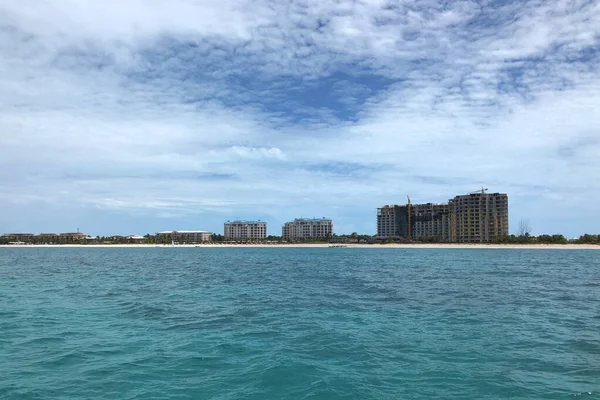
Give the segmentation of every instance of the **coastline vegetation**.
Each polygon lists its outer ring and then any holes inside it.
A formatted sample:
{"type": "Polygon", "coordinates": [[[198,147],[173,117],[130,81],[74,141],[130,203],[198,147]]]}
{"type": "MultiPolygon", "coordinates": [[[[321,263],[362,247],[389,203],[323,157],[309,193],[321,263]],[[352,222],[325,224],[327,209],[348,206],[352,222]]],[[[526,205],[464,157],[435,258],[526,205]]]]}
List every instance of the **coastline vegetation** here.
{"type": "MultiPolygon", "coordinates": [[[[545,234],[534,236],[527,232],[519,235],[512,234],[500,237],[490,244],[525,245],[560,245],[569,244],[600,245],[600,235],[594,234],[585,234],[577,238],[569,240],[563,234],[545,234]]],[[[446,242],[437,237],[420,237],[413,241],[405,239],[391,238],[382,239],[372,235],[362,235],[354,233],[348,235],[344,234],[340,235],[335,234],[327,237],[292,242],[298,244],[378,244],[382,245],[395,243],[404,244],[434,244],[441,243],[451,244],[454,242],[446,242]]],[[[89,237],[79,240],[68,240],[60,239],[50,242],[45,242],[42,238],[35,236],[23,244],[52,244],[109,245],[146,244],[167,245],[172,243],[170,239],[148,234],[141,239],[132,239],[125,236],[106,236],[89,237]]],[[[201,244],[282,244],[293,243],[283,240],[281,236],[270,235],[263,239],[232,240],[226,238],[221,234],[212,234],[211,240],[201,244]]],[[[7,245],[15,242],[6,237],[0,236],[0,245],[7,245]]]]}

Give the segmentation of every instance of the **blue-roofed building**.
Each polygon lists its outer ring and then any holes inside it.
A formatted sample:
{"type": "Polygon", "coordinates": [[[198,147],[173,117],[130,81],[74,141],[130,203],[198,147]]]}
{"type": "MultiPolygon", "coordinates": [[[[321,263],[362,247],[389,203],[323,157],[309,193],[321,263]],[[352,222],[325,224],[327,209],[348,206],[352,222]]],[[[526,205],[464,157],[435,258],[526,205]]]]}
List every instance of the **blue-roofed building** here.
{"type": "Polygon", "coordinates": [[[267,236],[267,223],[262,221],[245,221],[238,220],[234,221],[228,221],[224,223],[224,237],[227,239],[245,240],[254,239],[265,239],[267,236]]]}
{"type": "Polygon", "coordinates": [[[294,241],[319,238],[326,238],[333,235],[333,224],[331,219],[321,218],[296,218],[294,221],[286,222],[282,228],[282,236],[283,240],[294,241]]]}

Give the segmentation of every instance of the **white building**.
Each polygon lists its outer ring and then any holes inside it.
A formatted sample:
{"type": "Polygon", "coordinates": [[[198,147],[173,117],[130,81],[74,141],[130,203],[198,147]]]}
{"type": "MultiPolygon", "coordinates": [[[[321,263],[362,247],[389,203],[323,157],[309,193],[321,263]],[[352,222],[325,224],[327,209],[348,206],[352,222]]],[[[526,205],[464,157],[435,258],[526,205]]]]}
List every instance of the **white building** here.
{"type": "Polygon", "coordinates": [[[174,242],[182,244],[191,243],[199,243],[205,241],[209,241],[211,238],[211,232],[205,231],[165,231],[156,233],[156,238],[161,240],[164,242],[174,242]]]}
{"type": "Polygon", "coordinates": [[[252,239],[265,239],[267,236],[267,223],[259,221],[229,221],[224,224],[224,237],[227,239],[239,239],[243,240],[252,239]]]}
{"type": "Polygon", "coordinates": [[[288,240],[292,241],[328,237],[333,235],[333,225],[332,220],[323,218],[321,219],[312,219],[298,218],[293,221],[285,223],[282,229],[282,236],[283,240],[288,240]]]}

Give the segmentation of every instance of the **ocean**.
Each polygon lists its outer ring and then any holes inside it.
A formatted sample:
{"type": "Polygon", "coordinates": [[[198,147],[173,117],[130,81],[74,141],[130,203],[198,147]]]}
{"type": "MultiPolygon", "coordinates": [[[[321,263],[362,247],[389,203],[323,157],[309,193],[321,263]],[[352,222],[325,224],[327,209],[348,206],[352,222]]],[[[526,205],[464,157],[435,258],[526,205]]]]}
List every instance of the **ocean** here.
{"type": "Polygon", "coordinates": [[[269,248],[166,248],[0,248],[0,399],[410,399],[600,399],[600,252],[592,250],[269,248]]]}

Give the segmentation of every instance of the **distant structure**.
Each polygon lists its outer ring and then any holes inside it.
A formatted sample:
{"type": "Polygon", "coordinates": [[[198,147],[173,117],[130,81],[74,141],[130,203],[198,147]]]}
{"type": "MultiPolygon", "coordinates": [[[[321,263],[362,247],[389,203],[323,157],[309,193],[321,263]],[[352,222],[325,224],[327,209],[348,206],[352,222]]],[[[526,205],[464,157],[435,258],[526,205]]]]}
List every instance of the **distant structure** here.
{"type": "Polygon", "coordinates": [[[211,232],[205,231],[185,231],[165,231],[156,233],[156,238],[165,242],[177,243],[182,244],[188,244],[199,243],[211,240],[211,232]]]}
{"type": "Polygon", "coordinates": [[[282,228],[282,240],[293,241],[320,238],[326,238],[333,235],[333,223],[331,219],[322,218],[322,219],[315,218],[311,219],[303,218],[296,218],[294,221],[286,222],[282,228]]]}
{"type": "Polygon", "coordinates": [[[408,238],[409,234],[408,215],[408,211],[409,207],[406,205],[403,206],[399,205],[386,205],[377,209],[377,236],[380,238],[408,238]]]}
{"type": "Polygon", "coordinates": [[[3,234],[5,235],[1,236],[11,242],[21,242],[28,243],[33,241],[34,235],[30,233],[11,233],[7,234],[3,234]]]}
{"type": "Polygon", "coordinates": [[[60,233],[59,236],[59,241],[62,242],[69,242],[73,241],[82,240],[86,238],[86,236],[84,233],[76,232],[68,232],[64,233],[60,233]]]}
{"type": "Polygon", "coordinates": [[[453,198],[449,203],[451,211],[451,241],[460,243],[465,242],[492,242],[497,238],[503,236],[508,235],[509,231],[508,206],[508,195],[499,193],[486,193],[487,189],[482,189],[481,191],[473,192],[467,195],[460,195],[453,198]]]}
{"type": "Polygon", "coordinates": [[[442,242],[448,242],[451,238],[450,231],[451,223],[449,204],[444,204],[425,203],[427,204],[417,204],[411,205],[411,220],[412,224],[411,233],[413,241],[422,238],[434,238],[442,242]]]}
{"type": "Polygon", "coordinates": [[[54,233],[41,233],[38,237],[38,241],[43,244],[54,244],[59,242],[59,235],[58,235],[54,233]]]}
{"type": "Polygon", "coordinates": [[[431,239],[442,242],[492,242],[501,236],[508,235],[508,198],[506,194],[496,193],[488,194],[486,188],[466,195],[456,196],[447,203],[437,204],[432,203],[399,205],[386,205],[377,209],[377,235],[379,239],[398,239],[422,241],[431,239]]]}
{"type": "Polygon", "coordinates": [[[236,239],[240,240],[259,239],[265,239],[267,236],[267,223],[260,221],[241,221],[228,221],[224,223],[224,235],[225,239],[236,239]]]}
{"type": "Polygon", "coordinates": [[[424,204],[394,205],[386,205],[377,209],[377,237],[384,238],[421,240],[427,238],[435,238],[439,241],[446,242],[450,241],[450,225],[449,204],[442,204],[428,203],[424,204]]]}

